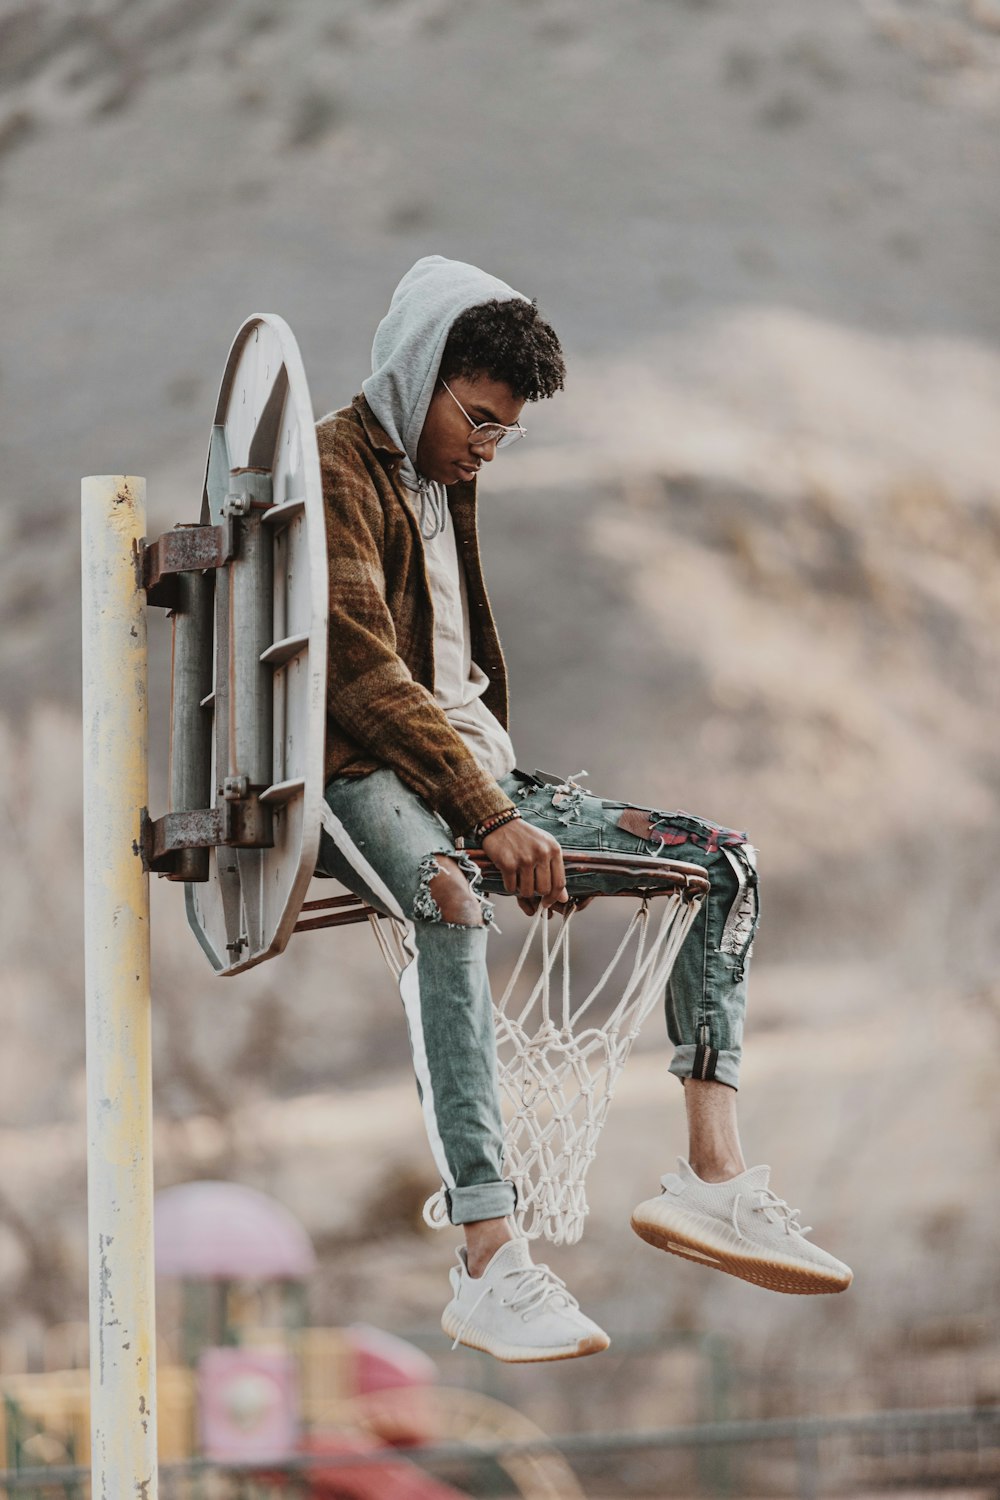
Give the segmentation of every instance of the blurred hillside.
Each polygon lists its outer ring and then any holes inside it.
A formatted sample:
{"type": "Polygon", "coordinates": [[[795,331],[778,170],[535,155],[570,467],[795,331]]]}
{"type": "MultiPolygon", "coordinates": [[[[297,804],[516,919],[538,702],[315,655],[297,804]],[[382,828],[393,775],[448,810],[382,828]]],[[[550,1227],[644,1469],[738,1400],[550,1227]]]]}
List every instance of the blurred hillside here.
{"type": "MultiPolygon", "coordinates": [[[[566,395],[524,414],[530,436],[481,485],[485,561],[512,675],[515,741],[524,766],[588,774],[593,789],[654,805],[688,807],[751,830],[767,884],[748,1039],[747,1148],[859,1276],[848,1299],[806,1310],[659,1260],[628,1236],[627,1214],[683,1144],[656,1019],[618,1100],[594,1182],[594,1224],[568,1271],[619,1327],[715,1327],[766,1358],[791,1344],[850,1362],[876,1345],[905,1359],[922,1337],[988,1352],[996,1342],[995,1214],[982,1188],[995,1170],[998,905],[989,860],[999,832],[1000,324],[995,267],[1000,171],[1000,5],[994,0],[880,0],[824,8],[718,0],[521,0],[479,8],[447,0],[96,3],[0,2],[0,391],[2,395],[0,718],[7,842],[0,921],[7,1042],[1,1058],[0,1307],[9,1323],[80,1315],[85,1299],[77,485],[81,474],[126,471],[148,476],[152,533],[197,513],[211,411],[230,338],[251,311],[279,311],[299,336],[318,414],[349,399],[367,371],[371,335],[401,272],[429,251],[474,260],[536,298],[563,338],[571,373],[566,395]]],[[[213,981],[185,927],[176,889],[155,887],[159,1182],[229,1173],[274,1192],[302,1214],[323,1252],[319,1316],[432,1322],[444,1285],[445,1240],[414,1235],[415,1207],[431,1185],[397,1002],[364,933],[321,934],[237,982],[213,981]]],[[[153,686],[162,705],[167,635],[154,624],[153,686]]],[[[162,807],[162,743],[152,802],[162,807]]],[[[520,925],[510,913],[498,960],[520,925]]]]}

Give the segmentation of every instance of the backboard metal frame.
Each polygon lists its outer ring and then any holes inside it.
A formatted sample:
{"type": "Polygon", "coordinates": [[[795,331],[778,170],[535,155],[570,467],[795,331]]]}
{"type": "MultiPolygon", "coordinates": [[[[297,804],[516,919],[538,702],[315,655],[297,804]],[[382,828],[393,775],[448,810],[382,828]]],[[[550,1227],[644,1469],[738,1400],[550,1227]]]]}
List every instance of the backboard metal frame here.
{"type": "Polygon", "coordinates": [[[186,914],[200,943],[218,974],[234,975],[282,951],[292,934],[318,859],[323,795],[328,628],[328,589],[324,511],[315,423],[301,356],[291,330],[282,318],[265,313],[247,319],[234,340],[223,376],[209,444],[200,525],[178,527],[145,548],[143,573],[148,602],[168,607],[173,617],[171,712],[170,806],[167,816],[145,825],[147,866],[186,884],[186,914]]]}

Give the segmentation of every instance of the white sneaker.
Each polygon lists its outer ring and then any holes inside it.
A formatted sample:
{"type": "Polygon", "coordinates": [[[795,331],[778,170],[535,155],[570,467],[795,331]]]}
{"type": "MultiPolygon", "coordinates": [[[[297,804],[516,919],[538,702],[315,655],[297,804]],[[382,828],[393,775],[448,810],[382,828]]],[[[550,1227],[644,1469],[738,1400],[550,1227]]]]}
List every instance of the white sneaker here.
{"type": "Polygon", "coordinates": [[[678,1172],[663,1176],[661,1196],[639,1203],[632,1216],[631,1226],[640,1237],[658,1248],[720,1270],[774,1291],[798,1294],[836,1293],[847,1289],[854,1277],[850,1268],[805,1238],[809,1228],[798,1223],[798,1213],[769,1189],[770,1167],[758,1165],[727,1181],[714,1184],[703,1182],[681,1157],[678,1172]]]}
{"type": "Polygon", "coordinates": [[[442,1328],[455,1342],[490,1354],[506,1363],[567,1359],[605,1350],[611,1342],[604,1331],[582,1313],[575,1298],[565,1288],[565,1283],[546,1266],[532,1263],[527,1239],[517,1238],[505,1243],[494,1255],[479,1278],[469,1276],[465,1247],[457,1250],[459,1264],[449,1272],[454,1295],[442,1314],[442,1328]]]}

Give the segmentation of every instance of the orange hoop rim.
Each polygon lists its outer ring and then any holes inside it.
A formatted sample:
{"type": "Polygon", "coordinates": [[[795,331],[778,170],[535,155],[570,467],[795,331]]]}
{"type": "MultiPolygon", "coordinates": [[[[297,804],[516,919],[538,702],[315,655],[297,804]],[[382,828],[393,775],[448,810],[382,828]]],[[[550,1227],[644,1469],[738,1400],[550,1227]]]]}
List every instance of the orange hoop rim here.
{"type": "MultiPolygon", "coordinates": [[[[678,895],[687,903],[707,897],[711,881],[699,865],[653,856],[593,850],[563,850],[564,864],[568,875],[592,874],[617,874],[635,878],[633,882],[614,892],[589,892],[578,897],[570,897],[570,908],[580,901],[613,896],[645,900],[657,896],[678,895]]],[[[301,912],[315,914],[300,919],[294,928],[295,933],[383,918],[385,914],[377,911],[360,897],[350,894],[303,902],[301,912]]],[[[495,875],[495,885],[491,885],[490,896],[512,895],[503,889],[499,870],[481,849],[463,850],[483,875],[495,875]]]]}
{"type": "MultiPolygon", "coordinates": [[[[695,864],[652,856],[596,850],[563,850],[563,860],[567,875],[596,874],[617,874],[636,877],[634,883],[618,891],[587,893],[598,896],[628,896],[641,898],[678,893],[687,901],[703,898],[709,893],[710,881],[704,870],[695,864]]],[[[491,873],[500,879],[498,869],[481,849],[470,849],[464,851],[484,875],[491,873]]],[[[490,895],[511,894],[502,889],[490,889],[490,895]]]]}

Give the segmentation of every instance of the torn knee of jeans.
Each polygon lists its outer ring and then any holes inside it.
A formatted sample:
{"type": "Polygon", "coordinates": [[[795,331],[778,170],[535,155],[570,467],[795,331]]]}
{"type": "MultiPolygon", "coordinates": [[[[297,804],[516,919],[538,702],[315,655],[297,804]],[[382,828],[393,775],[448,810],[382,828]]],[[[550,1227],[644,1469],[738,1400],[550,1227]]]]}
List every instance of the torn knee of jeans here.
{"type": "Polygon", "coordinates": [[[468,855],[461,851],[442,852],[438,856],[432,854],[422,857],[418,868],[419,882],[412,909],[412,915],[415,920],[438,923],[448,927],[487,927],[494,924],[494,907],[481,892],[482,874],[468,855]],[[439,858],[458,866],[468,883],[469,892],[477,904],[480,922],[450,920],[453,913],[449,898],[445,900],[444,913],[430,885],[439,876],[447,876],[448,872],[437,862],[439,858]]]}

